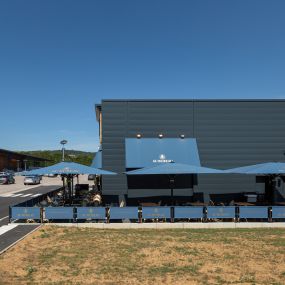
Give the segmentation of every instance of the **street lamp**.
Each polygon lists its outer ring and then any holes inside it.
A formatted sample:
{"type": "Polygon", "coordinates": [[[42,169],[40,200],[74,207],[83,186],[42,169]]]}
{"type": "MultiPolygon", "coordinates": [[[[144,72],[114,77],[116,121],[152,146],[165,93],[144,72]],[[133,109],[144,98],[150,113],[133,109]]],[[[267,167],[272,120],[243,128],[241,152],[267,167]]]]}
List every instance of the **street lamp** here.
{"type": "Polygon", "coordinates": [[[24,169],[26,172],[27,168],[27,164],[28,160],[26,159],[23,160],[24,164],[24,169]]]}
{"type": "Polygon", "coordinates": [[[20,160],[16,160],[17,162],[17,172],[21,171],[20,170],[20,160]]]}
{"type": "Polygon", "coordinates": [[[68,141],[67,140],[63,140],[59,143],[62,145],[62,160],[63,162],[65,158],[64,153],[65,150],[64,145],[67,144],[68,141]]]}

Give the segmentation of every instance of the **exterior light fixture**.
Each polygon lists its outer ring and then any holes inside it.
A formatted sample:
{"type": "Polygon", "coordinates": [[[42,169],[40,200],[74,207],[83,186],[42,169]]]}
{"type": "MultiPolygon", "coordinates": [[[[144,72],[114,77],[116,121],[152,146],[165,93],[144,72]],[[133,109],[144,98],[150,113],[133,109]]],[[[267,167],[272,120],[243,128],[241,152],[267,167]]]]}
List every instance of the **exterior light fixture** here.
{"type": "Polygon", "coordinates": [[[182,133],[180,136],[181,139],[184,139],[185,137],[184,133],[183,135],[182,133]]]}
{"type": "Polygon", "coordinates": [[[139,140],[142,136],[139,132],[136,136],[139,140]]]}
{"type": "Polygon", "coordinates": [[[158,136],[160,139],[163,138],[163,134],[161,132],[158,136]]]}

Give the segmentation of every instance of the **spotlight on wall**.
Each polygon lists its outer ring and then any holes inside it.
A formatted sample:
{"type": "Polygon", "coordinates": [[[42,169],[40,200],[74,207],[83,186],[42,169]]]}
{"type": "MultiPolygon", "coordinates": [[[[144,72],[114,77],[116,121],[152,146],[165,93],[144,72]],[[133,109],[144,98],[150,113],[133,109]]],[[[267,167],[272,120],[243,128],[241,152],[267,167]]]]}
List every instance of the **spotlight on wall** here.
{"type": "Polygon", "coordinates": [[[139,132],[136,136],[139,140],[142,136],[139,132]]]}
{"type": "Polygon", "coordinates": [[[185,138],[185,135],[184,134],[180,134],[180,138],[183,139],[185,138]]]}
{"type": "Polygon", "coordinates": [[[163,138],[163,134],[161,132],[158,136],[160,139],[163,138]]]}

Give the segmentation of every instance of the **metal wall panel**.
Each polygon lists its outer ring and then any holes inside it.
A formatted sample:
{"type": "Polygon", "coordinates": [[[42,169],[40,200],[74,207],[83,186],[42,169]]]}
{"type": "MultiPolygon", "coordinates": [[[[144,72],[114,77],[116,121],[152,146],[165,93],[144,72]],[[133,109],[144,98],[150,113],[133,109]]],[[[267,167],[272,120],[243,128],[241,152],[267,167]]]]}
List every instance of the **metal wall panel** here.
{"type": "MultiPolygon", "coordinates": [[[[103,168],[119,172],[125,171],[125,152],[124,141],[125,137],[134,138],[138,132],[147,138],[156,137],[159,133],[163,133],[165,137],[177,137],[181,134],[186,134],[184,136],[197,138],[198,149],[201,161],[201,165],[211,167],[224,169],[268,161],[285,161],[285,101],[241,101],[191,101],[110,101],[102,101],[103,140],[102,144],[103,154],[103,168]]],[[[207,195],[211,193],[235,193],[259,190],[263,191],[263,184],[255,184],[255,176],[237,175],[200,175],[198,179],[199,184],[195,191],[203,192],[207,195]]],[[[127,183],[125,175],[103,177],[103,194],[127,194],[127,183]]],[[[191,192],[188,188],[185,194],[191,192]]]]}
{"type": "MultiPolygon", "coordinates": [[[[201,164],[211,167],[224,169],[268,161],[284,161],[285,139],[285,102],[263,101],[215,101],[199,101],[194,103],[194,137],[196,137],[201,161],[201,164]]],[[[264,191],[264,184],[255,184],[255,176],[237,175],[204,175],[199,177],[199,183],[198,188],[200,192],[209,193],[234,193],[260,190],[264,191]]]]}
{"type": "MultiPolygon", "coordinates": [[[[125,172],[125,148],[124,144],[126,135],[127,125],[127,102],[103,102],[102,107],[102,165],[103,169],[110,170],[120,173],[125,172]]],[[[108,195],[118,195],[127,193],[127,186],[126,177],[123,173],[118,175],[110,176],[103,176],[102,182],[103,188],[103,194],[108,195]]]]}
{"type": "MultiPolygon", "coordinates": [[[[143,101],[139,102],[123,101],[103,101],[102,104],[103,139],[102,143],[103,155],[103,169],[112,170],[116,172],[125,172],[125,138],[135,138],[137,133],[141,133],[144,138],[150,138],[157,137],[159,133],[163,133],[165,137],[177,137],[181,134],[185,134],[186,137],[193,137],[193,102],[166,102],[162,101],[152,102],[143,101]]],[[[103,177],[103,194],[127,194],[127,181],[125,175],[119,175],[117,176],[109,176],[103,177]]],[[[145,193],[140,192],[142,196],[153,195],[153,190],[144,190],[145,193]]],[[[184,191],[187,195],[192,192],[184,191]]],[[[135,193],[132,191],[131,196],[135,193]]]]}

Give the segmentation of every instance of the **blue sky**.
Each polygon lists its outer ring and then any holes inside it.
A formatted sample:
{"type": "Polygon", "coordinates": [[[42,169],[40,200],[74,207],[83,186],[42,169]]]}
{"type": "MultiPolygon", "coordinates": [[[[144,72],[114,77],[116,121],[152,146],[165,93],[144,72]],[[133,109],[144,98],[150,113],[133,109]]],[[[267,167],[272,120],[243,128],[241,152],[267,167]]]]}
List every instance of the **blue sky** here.
{"type": "Polygon", "coordinates": [[[98,129],[93,105],[107,98],[230,98],[285,98],[285,33],[285,0],[279,0],[214,0],[171,0],[136,0],[66,1],[12,0],[0,2],[0,116],[1,124],[0,147],[12,150],[58,149],[60,140],[64,138],[69,141],[67,148],[91,151],[96,151],[98,144],[98,129]]]}

